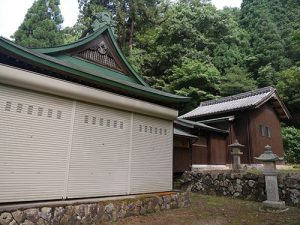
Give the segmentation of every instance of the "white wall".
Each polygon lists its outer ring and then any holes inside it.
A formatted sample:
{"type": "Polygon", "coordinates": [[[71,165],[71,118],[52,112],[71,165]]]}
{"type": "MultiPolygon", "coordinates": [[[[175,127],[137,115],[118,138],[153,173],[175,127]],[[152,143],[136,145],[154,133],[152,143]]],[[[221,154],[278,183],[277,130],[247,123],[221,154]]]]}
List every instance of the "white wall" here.
{"type": "Polygon", "coordinates": [[[151,192],[170,191],[172,187],[172,140],[173,134],[172,121],[108,107],[79,101],[6,85],[0,85],[0,203],[7,202],[70,198],[77,198],[116,195],[151,192]]]}

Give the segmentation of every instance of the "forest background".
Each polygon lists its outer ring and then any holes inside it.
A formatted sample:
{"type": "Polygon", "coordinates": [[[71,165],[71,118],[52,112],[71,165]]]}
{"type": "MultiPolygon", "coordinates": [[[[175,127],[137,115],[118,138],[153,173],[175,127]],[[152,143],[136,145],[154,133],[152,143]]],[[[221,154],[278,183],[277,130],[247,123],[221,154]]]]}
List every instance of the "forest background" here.
{"type": "Polygon", "coordinates": [[[225,8],[219,11],[207,0],[180,0],[176,1],[160,0],[78,0],[80,13],[76,24],[72,27],[62,28],[63,17],[59,8],[60,0],[36,0],[28,11],[23,22],[12,37],[16,43],[26,47],[47,47],[70,43],[89,34],[94,17],[97,13],[105,11],[110,13],[114,21],[117,41],[136,71],[154,88],[181,95],[191,97],[191,101],[182,107],[180,113],[184,113],[193,109],[202,101],[235,94],[267,86],[274,86],[292,114],[292,119],[284,124],[282,130],[286,152],[286,156],[290,162],[300,162],[300,12],[300,0],[243,0],[240,8],[225,8]]]}

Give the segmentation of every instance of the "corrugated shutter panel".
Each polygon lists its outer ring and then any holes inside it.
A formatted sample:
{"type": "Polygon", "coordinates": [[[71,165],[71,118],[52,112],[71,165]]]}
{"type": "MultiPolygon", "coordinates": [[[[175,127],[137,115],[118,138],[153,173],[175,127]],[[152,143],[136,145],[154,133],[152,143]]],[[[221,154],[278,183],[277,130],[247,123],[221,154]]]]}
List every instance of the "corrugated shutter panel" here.
{"type": "Polygon", "coordinates": [[[133,133],[131,159],[131,172],[130,193],[137,193],[154,192],[167,191],[172,189],[172,145],[173,135],[172,122],[140,115],[134,113],[133,122],[133,133]]]}
{"type": "Polygon", "coordinates": [[[76,107],[76,114],[75,118],[72,148],[70,160],[70,164],[68,190],[67,196],[70,198],[115,195],[119,195],[126,194],[128,189],[128,172],[129,160],[130,138],[130,113],[89,104],[82,103],[78,103],[76,107]]]}
{"type": "Polygon", "coordinates": [[[5,202],[50,199],[61,199],[64,191],[64,184],[66,165],[66,160],[70,127],[70,119],[72,110],[72,101],[48,95],[41,94],[21,89],[13,88],[8,86],[0,85],[0,171],[0,202],[5,202]]]}
{"type": "Polygon", "coordinates": [[[6,202],[44,200],[51,199],[91,197],[165,191],[172,190],[172,143],[173,133],[172,122],[119,110],[70,100],[50,95],[4,85],[0,85],[0,203],[6,202]]]}

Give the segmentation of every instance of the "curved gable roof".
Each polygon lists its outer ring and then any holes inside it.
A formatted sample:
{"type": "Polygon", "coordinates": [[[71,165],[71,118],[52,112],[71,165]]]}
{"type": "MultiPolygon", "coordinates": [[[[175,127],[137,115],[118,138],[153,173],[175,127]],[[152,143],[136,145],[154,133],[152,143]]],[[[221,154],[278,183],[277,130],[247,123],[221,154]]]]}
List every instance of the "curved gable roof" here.
{"type": "MultiPolygon", "coordinates": [[[[144,86],[149,86],[136,72],[131,66],[117,44],[111,29],[108,25],[104,25],[91,34],[73,43],[67,44],[61,46],[44,48],[37,48],[31,49],[43,54],[62,59],[63,60],[72,62],[75,61],[78,63],[79,61],[74,60],[72,56],[73,56],[85,49],[91,46],[91,44],[97,44],[101,41],[101,37],[104,37],[108,43],[113,49],[110,50],[115,53],[114,55],[118,61],[122,64],[123,71],[117,71],[122,75],[127,75],[133,77],[131,81],[144,86]]],[[[82,65],[85,67],[93,67],[96,63],[91,61],[88,63],[82,65]]],[[[106,65],[98,65],[99,69],[102,69],[106,65]]]]}

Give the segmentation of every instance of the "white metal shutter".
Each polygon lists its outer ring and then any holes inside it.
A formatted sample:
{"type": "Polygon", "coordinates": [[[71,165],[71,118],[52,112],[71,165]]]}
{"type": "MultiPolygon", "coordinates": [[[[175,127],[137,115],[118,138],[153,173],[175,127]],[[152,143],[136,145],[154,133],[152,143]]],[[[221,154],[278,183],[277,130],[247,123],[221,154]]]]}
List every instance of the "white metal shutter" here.
{"type": "Polygon", "coordinates": [[[53,199],[61,199],[64,191],[64,184],[66,165],[66,160],[70,127],[70,115],[72,107],[72,101],[65,99],[8,86],[0,85],[0,202],[4,202],[53,199]]]}
{"type": "Polygon", "coordinates": [[[130,193],[135,193],[156,192],[172,190],[172,147],[173,135],[172,122],[164,120],[136,114],[133,115],[133,132],[131,158],[131,166],[130,193]]]}
{"type": "Polygon", "coordinates": [[[70,198],[86,197],[127,194],[128,190],[128,175],[131,123],[131,113],[121,111],[95,105],[87,104],[78,102],[76,106],[76,113],[73,132],[69,174],[68,191],[67,196],[70,198]]]}

